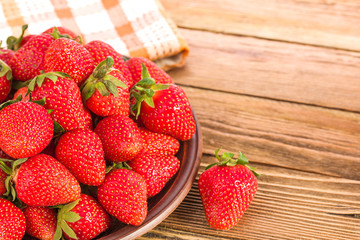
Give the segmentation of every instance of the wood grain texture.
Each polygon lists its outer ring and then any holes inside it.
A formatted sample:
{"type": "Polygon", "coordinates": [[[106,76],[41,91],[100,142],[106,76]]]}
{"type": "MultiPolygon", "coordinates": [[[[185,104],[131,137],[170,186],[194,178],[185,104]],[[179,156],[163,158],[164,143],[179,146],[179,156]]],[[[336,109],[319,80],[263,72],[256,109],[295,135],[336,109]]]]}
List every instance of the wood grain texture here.
{"type": "Polygon", "coordinates": [[[209,90],[183,86],[197,115],[203,134],[203,153],[212,155],[219,146],[225,150],[235,152],[242,151],[248,154],[249,158],[258,163],[266,164],[308,172],[313,172],[330,176],[360,180],[360,114],[305,105],[252,97],[209,90]]]}
{"type": "MultiPolygon", "coordinates": [[[[188,195],[180,206],[164,221],[154,230],[138,239],[197,239],[201,240],[210,239],[320,239],[358,239],[360,220],[360,193],[352,190],[360,188],[360,181],[330,177],[316,174],[259,164],[255,164],[263,175],[259,179],[259,188],[253,201],[243,217],[235,227],[228,231],[217,231],[209,228],[205,218],[196,182],[188,195]],[[319,195],[319,186],[322,190],[319,195]]],[[[214,161],[214,155],[205,155],[199,174],[204,171],[206,165],[214,161]]]]}
{"type": "Polygon", "coordinates": [[[359,29],[360,21],[360,6],[357,0],[292,0],[288,1],[270,0],[265,1],[259,0],[226,0],[222,1],[208,0],[195,1],[191,0],[185,0],[181,1],[173,0],[161,0],[166,10],[179,26],[186,28],[211,31],[229,34],[243,35],[276,40],[286,41],[350,50],[360,51],[360,33],[359,29]]]}
{"type": "Polygon", "coordinates": [[[257,39],[252,38],[218,34],[209,32],[182,29],[181,31],[188,41],[191,51],[186,64],[183,68],[170,71],[176,82],[181,84],[203,88],[275,99],[341,109],[360,112],[360,83],[359,79],[360,73],[360,53],[337,50],[257,39]]]}

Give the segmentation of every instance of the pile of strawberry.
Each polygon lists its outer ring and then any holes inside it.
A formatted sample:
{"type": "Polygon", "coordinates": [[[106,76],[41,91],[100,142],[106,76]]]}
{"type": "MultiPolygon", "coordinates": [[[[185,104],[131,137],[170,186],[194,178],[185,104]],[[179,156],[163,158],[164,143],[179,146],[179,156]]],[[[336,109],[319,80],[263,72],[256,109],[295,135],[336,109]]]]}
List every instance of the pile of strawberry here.
{"type": "Polygon", "coordinates": [[[197,129],[189,102],[183,90],[173,82],[170,76],[149,60],[139,57],[128,59],[117,52],[108,44],[100,40],[83,43],[80,38],[70,30],[62,27],[53,27],[39,34],[8,38],[8,47],[0,49],[0,116],[0,239],[22,239],[25,233],[40,239],[59,239],[63,236],[68,239],[92,239],[110,227],[112,216],[125,224],[140,225],[147,216],[147,200],[161,191],[168,180],[174,176],[179,168],[180,162],[175,155],[179,149],[179,141],[186,141],[192,138],[197,129]]]}

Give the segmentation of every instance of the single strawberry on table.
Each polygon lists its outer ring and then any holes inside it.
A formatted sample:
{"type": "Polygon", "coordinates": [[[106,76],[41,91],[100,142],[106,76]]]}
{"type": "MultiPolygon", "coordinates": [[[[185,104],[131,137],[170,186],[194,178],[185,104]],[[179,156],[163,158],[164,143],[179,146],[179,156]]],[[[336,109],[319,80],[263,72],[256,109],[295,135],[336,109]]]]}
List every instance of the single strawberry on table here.
{"type": "Polygon", "coordinates": [[[49,143],[53,137],[54,125],[50,115],[44,107],[34,102],[14,101],[5,102],[2,106],[3,107],[0,111],[0,148],[12,158],[22,158],[34,156],[42,151],[49,143]]]}
{"type": "Polygon", "coordinates": [[[105,168],[106,166],[102,144],[100,139],[96,133],[88,129],[74,129],[63,134],[58,141],[55,151],[56,159],[64,165],[77,179],[80,182],[87,185],[98,186],[104,181],[105,175],[105,168]]]}
{"type": "Polygon", "coordinates": [[[23,210],[24,215],[26,220],[26,233],[41,240],[52,240],[54,236],[57,224],[57,212],[55,209],[47,207],[36,207],[26,206],[23,210]]]}
{"type": "Polygon", "coordinates": [[[132,170],[138,173],[143,176],[146,182],[147,190],[147,196],[150,197],[154,196],[160,192],[164,187],[167,182],[175,175],[178,170],[180,166],[180,161],[175,156],[169,155],[163,156],[146,153],[140,154],[130,161],[128,163],[132,170]]]}
{"type": "Polygon", "coordinates": [[[107,174],[104,183],[98,187],[97,192],[98,201],[110,215],[116,217],[119,221],[136,226],[140,225],[145,219],[147,215],[147,196],[146,183],[143,177],[139,174],[131,170],[124,168],[117,169],[114,169],[107,174]]]}
{"type": "Polygon", "coordinates": [[[93,72],[90,76],[84,83],[81,88],[84,101],[87,108],[97,115],[102,117],[119,114],[120,115],[129,116],[130,110],[130,95],[128,86],[124,83],[125,79],[121,72],[119,70],[112,68],[114,61],[112,57],[107,57],[106,59],[99,63],[93,72]]]}
{"type": "Polygon", "coordinates": [[[94,130],[95,132],[100,138],[102,142],[105,155],[106,159],[113,162],[122,162],[130,160],[140,153],[143,147],[143,141],[139,130],[137,126],[128,116],[118,115],[112,115],[100,120],[94,130]]]}
{"type": "Polygon", "coordinates": [[[135,98],[136,103],[132,105],[132,113],[136,115],[136,117],[140,117],[141,121],[145,126],[147,128],[152,131],[169,135],[179,140],[184,141],[191,139],[195,133],[196,129],[196,124],[194,119],[189,101],[183,89],[175,84],[163,85],[165,84],[156,84],[154,80],[147,70],[147,69],[143,64],[142,79],[133,88],[131,92],[131,97],[135,98]]]}
{"type": "Polygon", "coordinates": [[[241,218],[253,199],[258,187],[257,177],[258,175],[253,168],[248,165],[248,159],[240,152],[237,159],[233,159],[234,154],[230,153],[223,153],[222,156],[218,156],[219,148],[215,151],[216,158],[221,162],[219,162],[209,165],[203,173],[199,176],[198,186],[207,221],[212,228],[217,229],[227,230],[233,227],[241,218]]]}
{"type": "Polygon", "coordinates": [[[1,198],[0,199],[0,239],[9,240],[21,240],[23,237],[25,233],[26,226],[25,217],[22,211],[11,202],[5,199],[1,198]]]}

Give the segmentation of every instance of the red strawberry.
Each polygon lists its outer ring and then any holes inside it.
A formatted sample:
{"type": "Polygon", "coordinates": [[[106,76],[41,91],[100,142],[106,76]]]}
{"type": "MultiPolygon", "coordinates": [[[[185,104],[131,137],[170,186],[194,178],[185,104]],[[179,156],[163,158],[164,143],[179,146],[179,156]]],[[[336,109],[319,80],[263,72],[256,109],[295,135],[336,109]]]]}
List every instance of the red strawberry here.
{"type": "MultiPolygon", "coordinates": [[[[67,222],[68,226],[72,229],[78,240],[89,240],[94,238],[104,231],[109,228],[111,223],[111,219],[107,212],[103,208],[94,198],[90,196],[85,194],[81,194],[80,200],[70,212],[77,213],[80,219],[74,222],[67,222]]],[[[70,237],[64,232],[66,239],[75,239],[70,237]]]]}
{"type": "Polygon", "coordinates": [[[25,86],[20,88],[14,93],[14,95],[12,99],[15,100],[19,97],[20,94],[22,97],[21,96],[22,100],[20,101],[29,101],[30,99],[28,94],[27,96],[28,88],[29,87],[25,86]]]}
{"type": "Polygon", "coordinates": [[[98,187],[97,192],[98,200],[99,202],[109,214],[115,217],[120,221],[129,224],[137,226],[141,224],[145,220],[147,213],[147,200],[146,183],[142,176],[132,170],[124,169],[116,169],[108,173],[103,184],[98,187]]]}
{"type": "Polygon", "coordinates": [[[105,118],[100,121],[97,125],[94,130],[98,135],[102,142],[106,159],[115,162],[121,162],[130,160],[139,154],[143,147],[143,141],[141,135],[137,126],[129,117],[120,115],[114,115],[105,118]]]}
{"type": "Polygon", "coordinates": [[[44,107],[34,102],[19,101],[9,105],[0,110],[0,148],[11,157],[16,158],[23,158],[33,156],[41,152],[50,142],[53,136],[54,125],[50,116],[44,107]]]}
{"type": "Polygon", "coordinates": [[[21,210],[14,205],[14,204],[7,200],[0,198],[0,239],[9,240],[21,240],[25,233],[26,224],[24,215],[21,210]]]}
{"type": "Polygon", "coordinates": [[[10,49],[6,49],[0,48],[0,60],[4,61],[5,63],[9,65],[11,60],[15,54],[15,52],[14,51],[10,49]]]}
{"type": "Polygon", "coordinates": [[[98,186],[104,181],[105,175],[105,162],[102,144],[100,139],[97,134],[90,130],[86,129],[76,129],[65,133],[61,136],[55,149],[56,159],[62,163],[77,179],[81,183],[88,185],[98,186]]]}
{"type": "Polygon", "coordinates": [[[67,203],[75,200],[80,197],[80,186],[76,178],[66,169],[67,168],[54,158],[48,155],[42,154],[38,154],[28,159],[20,165],[19,169],[16,172],[12,181],[15,183],[15,187],[18,198],[27,205],[32,206],[52,206],[67,203]]]}
{"type": "Polygon", "coordinates": [[[108,57],[97,66],[91,76],[85,82],[82,87],[82,96],[85,101],[85,105],[94,113],[99,116],[106,116],[119,114],[120,115],[129,116],[130,110],[130,96],[128,87],[123,83],[124,79],[123,75],[117,70],[112,68],[113,62],[114,62],[112,58],[108,57]]]}
{"type": "Polygon", "coordinates": [[[132,76],[129,70],[127,65],[124,60],[122,55],[116,51],[113,47],[106,43],[102,41],[96,40],[90,42],[85,45],[86,48],[94,58],[95,65],[97,65],[101,62],[105,60],[108,56],[112,57],[114,59],[114,63],[113,68],[118,69],[123,76],[123,81],[129,88],[134,84],[133,81],[132,76]]]}
{"type": "Polygon", "coordinates": [[[154,155],[152,154],[144,153],[137,156],[132,160],[128,162],[128,163],[132,170],[138,173],[143,176],[146,182],[147,188],[147,196],[150,197],[154,196],[162,190],[170,178],[175,175],[178,170],[180,166],[180,161],[174,156],[169,155],[165,156],[154,155]]]}
{"type": "Polygon", "coordinates": [[[73,80],[80,86],[90,75],[94,69],[94,61],[90,53],[84,46],[77,42],[73,40],[66,38],[58,38],[51,44],[47,50],[44,58],[45,66],[45,72],[52,72],[56,71],[63,72],[71,76],[72,80],[73,80]]]}
{"type": "Polygon", "coordinates": [[[10,66],[13,72],[14,79],[21,81],[26,81],[31,79],[40,74],[42,69],[44,71],[44,57],[46,51],[50,45],[54,40],[53,36],[48,34],[42,34],[34,36],[25,44],[18,50],[16,51],[14,56],[10,62],[10,66]]]}
{"type": "Polygon", "coordinates": [[[62,35],[67,37],[65,38],[69,38],[78,41],[79,43],[81,39],[80,39],[78,35],[71,30],[67,28],[60,26],[56,27],[54,26],[44,31],[43,33],[53,34],[54,30],[59,32],[62,35]]]}
{"type": "Polygon", "coordinates": [[[148,71],[153,79],[154,79],[156,83],[161,84],[169,84],[173,83],[173,81],[171,77],[163,70],[155,64],[155,63],[148,59],[143,57],[134,57],[130,59],[126,62],[126,63],[132,75],[133,83],[134,85],[142,79],[142,64],[144,64],[148,70],[148,71]]]}
{"type": "Polygon", "coordinates": [[[256,177],[258,174],[253,170],[256,170],[248,166],[248,159],[240,152],[238,159],[233,159],[234,154],[230,153],[225,153],[220,157],[218,154],[219,149],[215,152],[217,159],[221,162],[209,165],[207,169],[199,176],[198,186],[207,220],[210,226],[215,229],[221,229],[226,230],[231,228],[238,222],[253,199],[257,190],[258,185],[256,177]]]}
{"type": "Polygon", "coordinates": [[[185,141],[191,139],[196,130],[196,124],[192,112],[190,104],[183,89],[174,84],[166,85],[162,85],[156,84],[147,71],[146,67],[143,67],[143,79],[136,84],[131,94],[137,101],[135,105],[132,106],[132,112],[136,113],[136,116],[140,115],[141,122],[145,125],[145,127],[152,131],[169,135],[179,140],[185,141]]]}
{"type": "Polygon", "coordinates": [[[158,155],[174,155],[178,152],[180,145],[179,141],[176,139],[170,136],[164,134],[153,132],[149,130],[144,127],[139,127],[140,132],[143,139],[144,145],[143,151],[147,153],[158,155]]]}
{"type": "Polygon", "coordinates": [[[57,224],[57,215],[56,210],[48,207],[34,207],[28,206],[23,209],[26,221],[26,233],[41,240],[52,240],[54,236],[57,224]]]}
{"type": "Polygon", "coordinates": [[[80,90],[74,81],[65,77],[58,73],[45,73],[38,76],[31,81],[29,85],[29,90],[32,91],[31,96],[33,100],[39,100],[45,98],[45,108],[53,110],[50,114],[53,120],[62,126],[66,130],[70,130],[78,128],[87,128],[91,122],[91,118],[89,124],[89,114],[85,112],[81,97],[80,90]]]}
{"type": "MultiPolygon", "coordinates": [[[[4,61],[0,60],[0,103],[4,101],[7,97],[9,94],[11,89],[12,73],[11,69],[10,68],[4,61]]],[[[1,52],[1,48],[0,50],[1,52]]]]}

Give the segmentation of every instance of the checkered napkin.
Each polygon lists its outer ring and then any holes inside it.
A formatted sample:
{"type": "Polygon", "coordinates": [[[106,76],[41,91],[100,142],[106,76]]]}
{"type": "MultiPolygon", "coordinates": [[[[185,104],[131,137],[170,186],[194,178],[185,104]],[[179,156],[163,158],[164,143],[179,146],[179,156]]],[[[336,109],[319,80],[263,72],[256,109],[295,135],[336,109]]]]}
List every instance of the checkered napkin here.
{"type": "Polygon", "coordinates": [[[0,38],[4,43],[9,35],[19,36],[21,32],[21,26],[25,24],[29,25],[27,32],[29,34],[38,34],[53,26],[63,26],[70,29],[76,33],[82,35],[84,41],[101,40],[107,42],[119,52],[125,55],[133,57],[138,56],[146,57],[154,61],[165,70],[175,67],[182,66],[189,51],[187,43],[178,31],[176,26],[166,13],[159,0],[41,0],[0,0],[0,38]]]}

